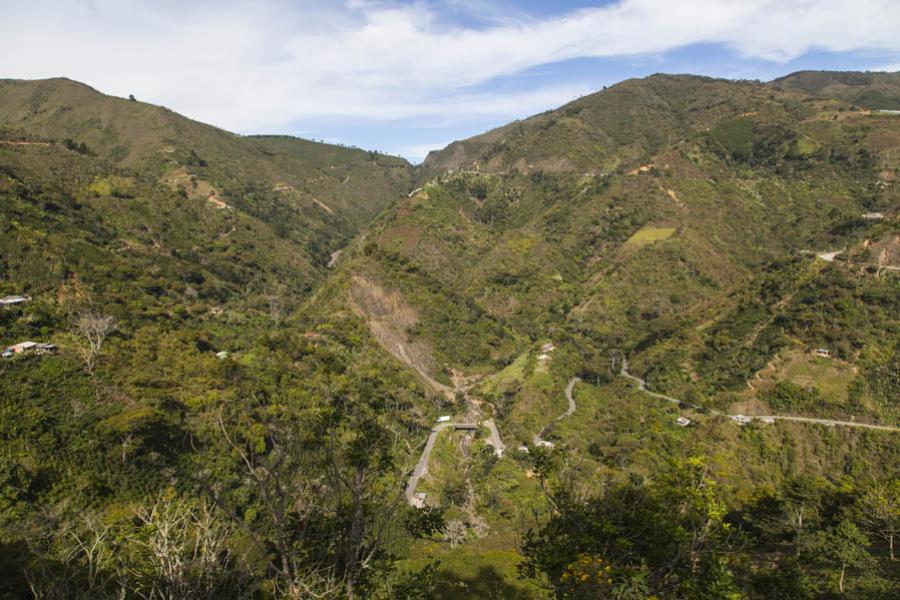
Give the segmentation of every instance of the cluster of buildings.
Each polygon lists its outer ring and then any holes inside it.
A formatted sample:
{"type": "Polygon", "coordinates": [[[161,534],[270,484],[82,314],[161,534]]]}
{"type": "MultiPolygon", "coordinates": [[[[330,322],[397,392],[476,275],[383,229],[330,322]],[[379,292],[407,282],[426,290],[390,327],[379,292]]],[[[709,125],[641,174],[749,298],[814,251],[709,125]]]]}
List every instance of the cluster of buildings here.
{"type": "MultiPolygon", "coordinates": [[[[8,359],[17,355],[36,354],[44,354],[52,352],[57,349],[56,345],[47,343],[42,343],[31,341],[25,341],[6,347],[0,355],[4,359],[8,359]]],[[[7,308],[23,304],[31,301],[31,297],[19,295],[11,295],[0,298],[0,307],[7,308]]]]}
{"type": "Polygon", "coordinates": [[[41,343],[30,341],[25,341],[5,348],[0,356],[5,359],[11,358],[16,355],[31,354],[44,354],[52,352],[57,349],[56,345],[47,343],[41,343]]]}

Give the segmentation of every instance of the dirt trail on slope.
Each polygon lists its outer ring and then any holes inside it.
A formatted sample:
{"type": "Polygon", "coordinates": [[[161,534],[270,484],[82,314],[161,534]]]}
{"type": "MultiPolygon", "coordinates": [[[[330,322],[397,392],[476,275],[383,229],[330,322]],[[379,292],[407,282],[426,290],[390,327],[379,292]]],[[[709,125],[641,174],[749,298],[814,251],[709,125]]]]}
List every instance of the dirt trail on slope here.
{"type": "Polygon", "coordinates": [[[52,143],[48,142],[10,141],[6,140],[0,140],[0,144],[16,146],[29,146],[48,147],[52,145],[52,143]]]}

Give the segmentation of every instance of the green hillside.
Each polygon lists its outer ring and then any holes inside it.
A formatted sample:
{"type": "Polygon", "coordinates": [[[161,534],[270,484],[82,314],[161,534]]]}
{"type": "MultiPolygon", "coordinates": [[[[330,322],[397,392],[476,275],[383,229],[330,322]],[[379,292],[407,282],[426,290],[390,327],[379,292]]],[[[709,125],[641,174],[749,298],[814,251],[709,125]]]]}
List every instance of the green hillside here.
{"type": "Polygon", "coordinates": [[[181,116],[163,107],[103,95],[87,86],[64,78],[38,81],[0,80],[0,125],[23,135],[64,144],[69,139],[86,153],[122,168],[131,168],[192,191],[213,191],[224,200],[286,230],[295,231],[326,225],[328,237],[340,237],[344,242],[410,186],[411,166],[400,158],[288,137],[242,137],[181,116]]]}
{"type": "Polygon", "coordinates": [[[817,96],[845,101],[867,109],[882,110],[900,110],[900,73],[863,72],[801,71],[773,81],[772,85],[780,89],[797,91],[817,96]]]}
{"type": "Polygon", "coordinates": [[[768,84],[667,75],[627,81],[562,107],[435,151],[417,169],[393,157],[278,136],[236,136],[139,102],[110,98],[69,80],[0,83],[0,295],[31,298],[0,308],[2,347],[28,340],[56,345],[50,353],[22,352],[0,362],[0,573],[0,595],[54,597],[340,598],[836,598],[839,573],[846,597],[887,599],[897,594],[898,572],[890,553],[897,507],[900,327],[900,119],[843,92],[889,94],[883,76],[802,73],[768,84]]]}

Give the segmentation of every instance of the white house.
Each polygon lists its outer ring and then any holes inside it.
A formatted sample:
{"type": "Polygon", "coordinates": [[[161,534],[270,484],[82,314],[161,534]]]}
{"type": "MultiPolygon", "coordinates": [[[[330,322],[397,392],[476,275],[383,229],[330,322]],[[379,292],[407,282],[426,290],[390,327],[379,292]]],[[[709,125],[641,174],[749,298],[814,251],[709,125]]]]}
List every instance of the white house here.
{"type": "Polygon", "coordinates": [[[0,298],[0,306],[10,306],[25,303],[30,301],[32,297],[17,295],[5,296],[7,297],[0,298]]]}
{"type": "Polygon", "coordinates": [[[692,422],[691,420],[685,417],[678,417],[676,420],[676,424],[682,427],[686,427],[690,425],[692,422]]]}
{"type": "Polygon", "coordinates": [[[738,425],[742,426],[752,421],[752,419],[746,416],[738,414],[739,415],[733,415],[729,418],[738,424],[738,425]]]}
{"type": "Polygon", "coordinates": [[[450,421],[451,417],[447,415],[442,415],[437,418],[437,422],[440,423],[445,423],[450,421]]]}

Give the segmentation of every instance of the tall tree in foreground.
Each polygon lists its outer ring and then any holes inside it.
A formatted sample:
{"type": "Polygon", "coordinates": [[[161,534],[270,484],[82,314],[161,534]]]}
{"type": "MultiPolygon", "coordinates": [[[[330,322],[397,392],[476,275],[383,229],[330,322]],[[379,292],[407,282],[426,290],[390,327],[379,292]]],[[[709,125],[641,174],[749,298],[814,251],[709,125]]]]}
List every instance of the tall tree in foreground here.
{"type": "Polygon", "coordinates": [[[860,523],[870,533],[884,540],[888,545],[890,561],[895,561],[894,541],[900,527],[900,479],[894,479],[888,482],[876,484],[863,492],[857,502],[857,509],[860,523]]]}
{"type": "Polygon", "coordinates": [[[725,507],[718,485],[703,458],[693,458],[678,463],[646,482],[635,479],[607,490],[603,495],[583,501],[574,500],[568,493],[557,493],[558,512],[540,529],[526,533],[523,546],[524,562],[519,566],[522,576],[544,578],[558,598],[639,597],[645,591],[666,597],[697,598],[728,597],[736,590],[725,555],[735,544],[735,536],[724,521],[725,507]]]}
{"type": "Polygon", "coordinates": [[[868,550],[870,542],[854,523],[848,520],[841,520],[838,524],[823,531],[817,532],[808,542],[805,548],[811,559],[822,561],[828,564],[837,566],[839,570],[838,585],[838,590],[842,595],[845,590],[845,585],[848,568],[861,570],[869,568],[873,565],[874,561],[868,550]]]}

